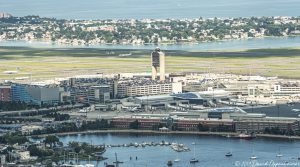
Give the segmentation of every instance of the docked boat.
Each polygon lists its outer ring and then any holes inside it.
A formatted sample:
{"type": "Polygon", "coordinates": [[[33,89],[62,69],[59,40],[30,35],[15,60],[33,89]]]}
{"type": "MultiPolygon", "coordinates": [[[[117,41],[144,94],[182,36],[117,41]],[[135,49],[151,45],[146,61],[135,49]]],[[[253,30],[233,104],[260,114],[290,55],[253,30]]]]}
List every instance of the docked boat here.
{"type": "Polygon", "coordinates": [[[233,137],[234,138],[241,139],[250,140],[255,138],[257,137],[253,134],[248,134],[242,133],[238,135],[233,137]]]}
{"type": "Polygon", "coordinates": [[[186,152],[191,150],[182,144],[172,143],[170,146],[174,151],[179,152],[186,152]]]}

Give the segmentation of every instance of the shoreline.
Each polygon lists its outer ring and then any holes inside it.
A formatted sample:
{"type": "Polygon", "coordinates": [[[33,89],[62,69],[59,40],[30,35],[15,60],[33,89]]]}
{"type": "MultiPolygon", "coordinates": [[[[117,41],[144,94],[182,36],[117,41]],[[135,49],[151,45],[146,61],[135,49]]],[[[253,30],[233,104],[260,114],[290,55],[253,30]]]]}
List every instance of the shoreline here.
{"type": "MultiPolygon", "coordinates": [[[[247,41],[265,39],[274,39],[295,38],[300,38],[300,35],[288,35],[286,36],[271,36],[255,37],[241,38],[235,39],[237,38],[227,39],[221,39],[209,41],[208,40],[200,41],[186,42],[164,43],[143,43],[139,44],[131,43],[126,44],[118,43],[104,43],[84,44],[80,44],[64,43],[56,41],[53,41],[45,39],[34,39],[30,40],[22,39],[4,39],[0,40],[0,46],[5,47],[5,46],[9,47],[11,45],[2,45],[4,44],[14,42],[20,42],[24,44],[29,44],[28,46],[30,46],[36,44],[40,44],[36,46],[33,47],[42,48],[99,48],[106,49],[110,47],[131,47],[138,46],[142,48],[136,48],[139,49],[146,49],[147,51],[147,46],[195,46],[204,44],[215,43],[222,43],[238,41],[247,41]]],[[[219,51],[245,51],[250,49],[243,49],[239,48],[239,49],[228,50],[226,49],[216,50],[212,49],[206,50],[204,50],[208,52],[219,51]]],[[[270,47],[259,48],[261,47],[257,48],[251,48],[254,49],[265,49],[270,47]]],[[[18,45],[21,47],[27,46],[28,45],[18,45]]],[[[278,47],[281,48],[287,48],[285,47],[278,47]]],[[[296,47],[292,47],[290,48],[294,48],[296,47]]],[[[170,49],[173,50],[175,49],[170,49]]],[[[187,49],[182,49],[185,50],[187,49]]]]}
{"type": "MultiPolygon", "coordinates": [[[[35,135],[30,136],[33,137],[43,138],[49,135],[64,136],[73,135],[77,135],[96,134],[106,134],[110,133],[115,134],[141,134],[166,135],[194,135],[213,136],[222,137],[226,138],[227,135],[237,135],[240,133],[234,132],[208,132],[188,131],[168,131],[168,132],[149,130],[137,130],[127,129],[121,130],[91,130],[79,132],[66,132],[49,134],[35,135]]],[[[300,136],[289,136],[281,135],[263,134],[256,134],[256,138],[273,139],[296,140],[300,140],[300,136]]]]}

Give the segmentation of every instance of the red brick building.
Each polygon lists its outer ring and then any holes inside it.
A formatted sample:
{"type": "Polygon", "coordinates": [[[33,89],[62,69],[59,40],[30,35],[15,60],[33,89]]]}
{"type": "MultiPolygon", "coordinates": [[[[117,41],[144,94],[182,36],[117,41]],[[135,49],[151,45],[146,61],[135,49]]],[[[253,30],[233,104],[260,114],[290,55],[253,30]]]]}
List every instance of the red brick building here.
{"type": "Polygon", "coordinates": [[[173,119],[151,118],[134,118],[130,117],[124,118],[119,117],[117,118],[113,118],[110,123],[111,126],[115,128],[128,129],[129,129],[131,124],[136,121],[138,122],[138,129],[153,130],[157,130],[161,127],[167,127],[173,130],[186,131],[198,131],[199,129],[199,124],[202,124],[201,125],[209,130],[214,130],[218,131],[220,128],[224,128],[221,130],[234,131],[234,124],[233,120],[229,120],[209,119],[173,119]]]}
{"type": "Polygon", "coordinates": [[[197,131],[199,130],[199,126],[201,123],[201,126],[211,130],[223,127],[225,129],[230,130],[234,130],[234,124],[233,120],[229,120],[211,119],[178,119],[180,120],[176,120],[174,124],[176,125],[176,130],[185,131],[197,131]]]}
{"type": "Polygon", "coordinates": [[[134,122],[134,121],[138,121],[138,127],[139,129],[143,129],[152,130],[158,128],[161,122],[161,119],[155,118],[113,118],[110,123],[111,126],[115,128],[128,129],[130,128],[130,124],[134,122]]]}
{"type": "Polygon", "coordinates": [[[9,86],[0,86],[0,101],[2,101],[6,102],[11,101],[11,87],[9,86]]]}

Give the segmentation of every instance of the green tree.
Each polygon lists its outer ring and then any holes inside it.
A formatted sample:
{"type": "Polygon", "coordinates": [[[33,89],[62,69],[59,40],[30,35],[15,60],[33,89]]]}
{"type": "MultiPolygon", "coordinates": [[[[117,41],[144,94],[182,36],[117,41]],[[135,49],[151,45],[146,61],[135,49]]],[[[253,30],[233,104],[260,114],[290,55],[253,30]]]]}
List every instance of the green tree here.
{"type": "Polygon", "coordinates": [[[59,138],[58,137],[53,135],[50,135],[46,137],[44,141],[45,144],[50,144],[51,149],[52,148],[54,144],[55,147],[57,142],[58,143],[59,142],[59,138]]]}

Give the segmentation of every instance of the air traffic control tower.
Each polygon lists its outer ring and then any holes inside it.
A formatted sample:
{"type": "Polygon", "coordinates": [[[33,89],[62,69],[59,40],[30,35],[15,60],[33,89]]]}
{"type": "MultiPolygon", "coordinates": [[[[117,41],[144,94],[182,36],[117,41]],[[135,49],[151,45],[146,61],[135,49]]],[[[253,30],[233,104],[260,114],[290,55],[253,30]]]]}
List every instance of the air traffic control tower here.
{"type": "Polygon", "coordinates": [[[158,48],[156,48],[154,52],[151,53],[152,70],[152,80],[156,80],[158,69],[159,67],[160,80],[163,81],[165,80],[165,56],[163,52],[158,48]]]}

